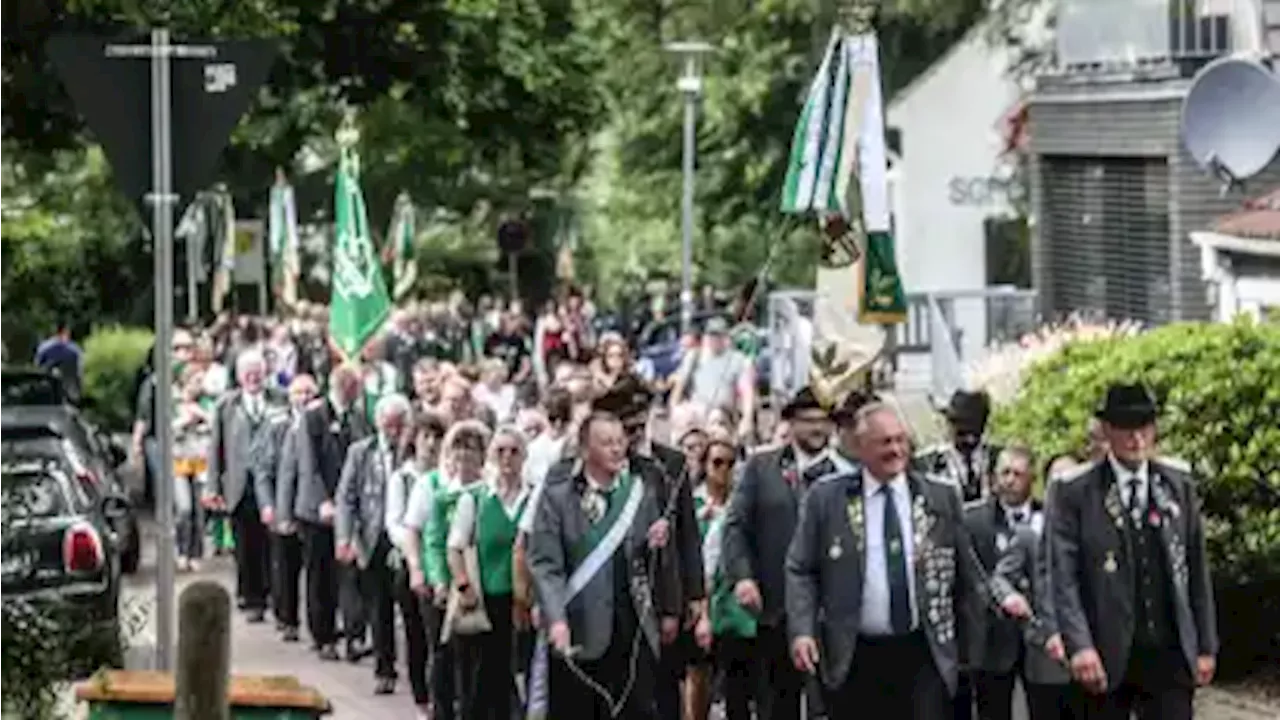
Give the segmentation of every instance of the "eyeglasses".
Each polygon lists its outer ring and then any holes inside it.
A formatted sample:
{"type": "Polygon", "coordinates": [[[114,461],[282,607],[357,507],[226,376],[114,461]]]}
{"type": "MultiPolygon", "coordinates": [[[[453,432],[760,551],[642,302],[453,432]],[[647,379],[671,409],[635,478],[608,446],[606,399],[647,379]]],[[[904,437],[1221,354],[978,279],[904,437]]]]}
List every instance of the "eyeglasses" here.
{"type": "Polygon", "coordinates": [[[713,468],[719,469],[732,466],[735,462],[734,458],[724,457],[714,457],[709,460],[709,464],[713,468]]]}

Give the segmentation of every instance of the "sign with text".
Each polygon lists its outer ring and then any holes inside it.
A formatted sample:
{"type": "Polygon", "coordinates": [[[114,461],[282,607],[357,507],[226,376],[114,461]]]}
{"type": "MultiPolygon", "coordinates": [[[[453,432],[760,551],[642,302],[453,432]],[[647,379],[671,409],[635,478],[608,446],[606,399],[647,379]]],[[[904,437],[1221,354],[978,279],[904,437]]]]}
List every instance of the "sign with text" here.
{"type": "Polygon", "coordinates": [[[955,176],[948,181],[948,200],[953,206],[976,207],[987,207],[998,204],[1019,202],[1025,195],[1025,188],[1022,183],[1015,179],[992,177],[967,177],[955,176]]]}

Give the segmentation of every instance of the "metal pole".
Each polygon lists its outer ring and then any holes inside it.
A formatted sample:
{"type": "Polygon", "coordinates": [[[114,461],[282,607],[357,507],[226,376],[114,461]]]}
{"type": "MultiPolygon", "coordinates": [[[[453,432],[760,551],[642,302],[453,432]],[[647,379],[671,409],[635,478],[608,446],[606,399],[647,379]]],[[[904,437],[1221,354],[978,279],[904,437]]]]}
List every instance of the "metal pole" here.
{"type": "Polygon", "coordinates": [[[510,293],[510,301],[514,302],[519,299],[518,264],[518,258],[516,253],[508,253],[508,269],[510,293]]]}
{"type": "Polygon", "coordinates": [[[160,529],[157,540],[156,611],[156,669],[163,671],[172,669],[175,570],[174,545],[172,417],[173,368],[172,363],[173,301],[173,209],[175,199],[172,194],[170,37],[168,29],[154,29],[151,34],[152,59],[153,217],[153,232],[155,275],[155,339],[156,347],[155,430],[158,447],[158,466],[155,470],[157,516],[160,529]]]}
{"type": "Polygon", "coordinates": [[[202,246],[192,234],[185,238],[185,243],[187,287],[187,322],[193,326],[198,320],[199,316],[198,283],[197,273],[200,265],[197,249],[202,246]]]}
{"type": "Polygon", "coordinates": [[[697,93],[687,90],[684,94],[685,99],[683,137],[683,182],[682,205],[682,272],[681,295],[681,330],[687,334],[691,329],[693,316],[692,264],[693,260],[694,184],[696,141],[696,107],[697,93]]]}

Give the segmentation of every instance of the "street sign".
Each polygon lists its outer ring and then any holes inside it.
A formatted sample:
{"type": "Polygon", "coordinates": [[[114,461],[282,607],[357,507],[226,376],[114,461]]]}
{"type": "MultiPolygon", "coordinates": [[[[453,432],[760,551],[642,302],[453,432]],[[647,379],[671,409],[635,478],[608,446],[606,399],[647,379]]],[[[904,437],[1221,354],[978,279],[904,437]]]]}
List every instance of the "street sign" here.
{"type": "MultiPolygon", "coordinates": [[[[46,49],[72,100],[103,147],[120,189],[133,201],[143,219],[151,217],[146,195],[151,191],[154,162],[149,121],[151,102],[151,63],[126,60],[149,60],[150,47],[143,38],[113,39],[91,36],[62,35],[51,38],[46,49]]],[[[181,218],[184,207],[213,180],[219,158],[235,126],[268,75],[277,51],[276,43],[268,40],[233,40],[170,46],[170,56],[183,61],[172,64],[172,103],[173,191],[178,197],[174,215],[181,218]]]]}

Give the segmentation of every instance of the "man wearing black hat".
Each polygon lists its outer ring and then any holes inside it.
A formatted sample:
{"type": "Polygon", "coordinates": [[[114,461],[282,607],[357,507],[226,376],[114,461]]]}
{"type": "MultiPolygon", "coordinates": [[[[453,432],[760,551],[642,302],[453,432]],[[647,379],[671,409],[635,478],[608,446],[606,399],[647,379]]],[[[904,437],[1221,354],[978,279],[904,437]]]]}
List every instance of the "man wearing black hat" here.
{"type": "Polygon", "coordinates": [[[990,412],[989,396],[983,391],[958,391],[953,394],[947,407],[943,412],[950,429],[950,441],[924,450],[917,457],[917,467],[924,471],[953,481],[960,488],[963,501],[977,500],[988,496],[1000,448],[985,441],[984,436],[990,412]]]}
{"type": "Polygon", "coordinates": [[[804,388],[783,409],[781,417],[792,425],[792,442],[784,447],[753,455],[748,461],[730,499],[724,528],[722,566],[740,604],[758,613],[757,657],[762,665],[757,677],[761,685],[757,693],[758,717],[762,720],[798,720],[804,687],[804,677],[791,662],[787,637],[785,597],[786,579],[784,565],[803,497],[815,482],[838,471],[827,449],[832,429],[828,412],[810,388],[804,388]]]}
{"type": "Polygon", "coordinates": [[[1060,628],[1075,680],[1086,689],[1086,709],[1090,718],[1125,720],[1132,714],[1154,720],[1191,719],[1194,688],[1212,681],[1219,644],[1214,603],[1194,476],[1185,462],[1155,457],[1157,407],[1149,390],[1141,385],[1125,384],[1110,387],[1097,416],[1110,449],[1107,456],[1059,479],[1049,485],[1051,569],[1060,628]]]}

